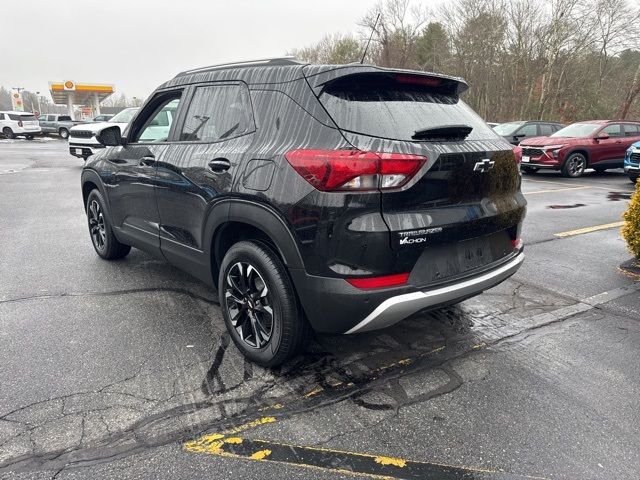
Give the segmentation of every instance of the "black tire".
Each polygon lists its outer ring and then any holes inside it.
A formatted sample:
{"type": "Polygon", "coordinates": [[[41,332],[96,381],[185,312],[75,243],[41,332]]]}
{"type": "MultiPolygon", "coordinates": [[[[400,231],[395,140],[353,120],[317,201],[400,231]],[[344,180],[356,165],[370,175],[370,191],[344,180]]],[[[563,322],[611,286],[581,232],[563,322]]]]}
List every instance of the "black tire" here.
{"type": "Polygon", "coordinates": [[[576,152],[569,155],[565,161],[562,170],[562,176],[570,178],[577,178],[583,175],[585,170],[587,167],[587,160],[584,154],[576,152]]]}
{"type": "Polygon", "coordinates": [[[68,139],[69,135],[69,131],[65,128],[60,128],[59,131],[59,136],[63,139],[68,139]]]}
{"type": "Polygon", "coordinates": [[[7,127],[4,127],[2,131],[3,135],[8,139],[14,139],[15,137],[15,135],[11,128],[7,127]]]}
{"type": "Polygon", "coordinates": [[[34,139],[34,135],[31,135],[29,134],[24,137],[28,140],[32,140],[34,139]]]}
{"type": "Polygon", "coordinates": [[[523,173],[528,174],[534,174],[538,172],[539,168],[534,167],[522,166],[521,169],[523,173]]]}
{"type": "Polygon", "coordinates": [[[128,245],[122,244],[116,238],[111,227],[108,216],[106,213],[106,203],[100,192],[96,188],[90,192],[87,200],[86,211],[90,236],[96,253],[102,258],[108,260],[113,260],[125,257],[132,248],[128,245]]]}
{"type": "Polygon", "coordinates": [[[311,328],[305,317],[288,273],[280,258],[264,243],[257,241],[241,241],[232,246],[225,255],[221,265],[218,283],[219,299],[226,326],[235,344],[248,359],[264,367],[273,367],[281,364],[302,350],[311,337],[311,328]]]}

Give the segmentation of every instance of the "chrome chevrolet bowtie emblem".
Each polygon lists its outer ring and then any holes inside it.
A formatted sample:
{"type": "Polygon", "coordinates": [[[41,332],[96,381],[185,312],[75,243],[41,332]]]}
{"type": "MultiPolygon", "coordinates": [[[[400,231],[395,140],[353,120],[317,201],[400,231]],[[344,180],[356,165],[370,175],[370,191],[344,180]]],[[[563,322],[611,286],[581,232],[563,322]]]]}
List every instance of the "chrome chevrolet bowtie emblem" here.
{"type": "Polygon", "coordinates": [[[474,167],[474,171],[478,172],[485,173],[489,171],[494,167],[495,163],[496,162],[489,159],[483,159],[475,164],[474,167]]]}

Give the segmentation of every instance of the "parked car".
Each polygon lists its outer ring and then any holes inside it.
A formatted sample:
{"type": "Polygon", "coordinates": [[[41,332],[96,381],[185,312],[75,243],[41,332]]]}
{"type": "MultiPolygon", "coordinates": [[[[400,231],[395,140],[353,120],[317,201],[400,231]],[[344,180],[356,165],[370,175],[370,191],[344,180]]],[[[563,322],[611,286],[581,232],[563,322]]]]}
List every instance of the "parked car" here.
{"type": "Polygon", "coordinates": [[[92,119],[93,122],[105,122],[110,120],[114,115],[110,114],[102,114],[94,117],[92,119]]]}
{"type": "Polygon", "coordinates": [[[102,129],[109,127],[116,126],[120,129],[121,135],[131,120],[139,110],[138,106],[130,108],[126,108],[110,118],[107,122],[91,123],[87,123],[72,127],[69,133],[69,151],[71,155],[82,158],[86,161],[87,158],[95,153],[96,149],[101,149],[105,147],[95,138],[102,129]]]}
{"type": "Polygon", "coordinates": [[[506,140],[514,145],[517,145],[524,140],[535,137],[542,136],[549,136],[564,127],[564,125],[556,122],[532,121],[518,121],[514,122],[503,123],[494,127],[494,131],[505,138],[506,140]]]}
{"type": "Polygon", "coordinates": [[[632,182],[635,183],[640,175],[640,141],[631,145],[627,150],[625,155],[624,164],[624,169],[627,174],[632,182]]]}
{"type": "Polygon", "coordinates": [[[66,139],[69,137],[69,132],[72,127],[85,122],[75,121],[68,115],[54,114],[48,114],[39,116],[38,120],[43,134],[51,134],[51,133],[59,135],[61,138],[66,139]]]}
{"type": "Polygon", "coordinates": [[[110,260],[125,257],[133,246],[159,256],[217,289],[224,320],[236,346],[251,360],[265,366],[279,364],[303,347],[313,329],[320,332],[353,333],[388,327],[416,312],[460,302],[498,284],[516,272],[524,259],[520,233],[526,206],[513,147],[501,139],[458,96],[468,88],[461,78],[360,65],[311,65],[288,59],[208,67],[181,73],[155,90],[122,136],[119,127],[104,128],[96,138],[107,147],[94,155],[83,168],[81,183],[91,240],[98,256],[110,260]],[[167,108],[174,112],[168,134],[153,128],[163,121],[167,108]]]}
{"type": "Polygon", "coordinates": [[[534,173],[541,169],[547,169],[560,170],[565,177],[581,177],[587,168],[592,168],[599,173],[611,168],[622,168],[626,151],[631,144],[640,140],[640,123],[628,121],[594,120],[575,123],[568,126],[547,137],[534,138],[521,143],[522,151],[522,171],[526,173],[534,173]]]}
{"type": "Polygon", "coordinates": [[[41,135],[41,130],[37,120],[33,113],[28,112],[10,111],[0,111],[0,131],[5,138],[12,139],[19,136],[25,137],[26,139],[31,140],[37,135],[41,135]]]}

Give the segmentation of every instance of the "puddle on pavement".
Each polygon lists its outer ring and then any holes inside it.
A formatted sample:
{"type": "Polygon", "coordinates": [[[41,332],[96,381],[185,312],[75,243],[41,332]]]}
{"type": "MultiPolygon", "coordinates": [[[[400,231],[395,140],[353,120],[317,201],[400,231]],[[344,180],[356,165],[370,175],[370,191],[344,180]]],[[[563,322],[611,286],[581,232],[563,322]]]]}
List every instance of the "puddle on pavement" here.
{"type": "Polygon", "coordinates": [[[547,206],[547,208],[554,209],[570,209],[582,207],[586,206],[586,204],[576,203],[578,204],[569,204],[565,205],[561,204],[556,204],[547,206]]]}
{"type": "Polygon", "coordinates": [[[608,197],[607,195],[608,200],[612,201],[629,200],[631,197],[632,192],[616,191],[612,191],[614,192],[609,192],[608,197]]]}

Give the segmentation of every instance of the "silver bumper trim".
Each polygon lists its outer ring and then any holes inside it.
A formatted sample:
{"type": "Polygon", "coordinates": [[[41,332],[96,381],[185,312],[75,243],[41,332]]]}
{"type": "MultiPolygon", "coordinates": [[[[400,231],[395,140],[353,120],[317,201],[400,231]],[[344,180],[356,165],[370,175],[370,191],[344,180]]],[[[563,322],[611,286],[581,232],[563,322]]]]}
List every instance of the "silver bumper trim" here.
{"type": "Polygon", "coordinates": [[[525,257],[521,252],[518,256],[500,267],[481,275],[444,287],[423,291],[414,292],[393,297],[384,301],[377,307],[363,320],[345,333],[349,334],[379,329],[390,326],[415,313],[425,308],[452,301],[458,298],[464,298],[481,292],[496,285],[514,274],[520,267],[525,257]]]}

